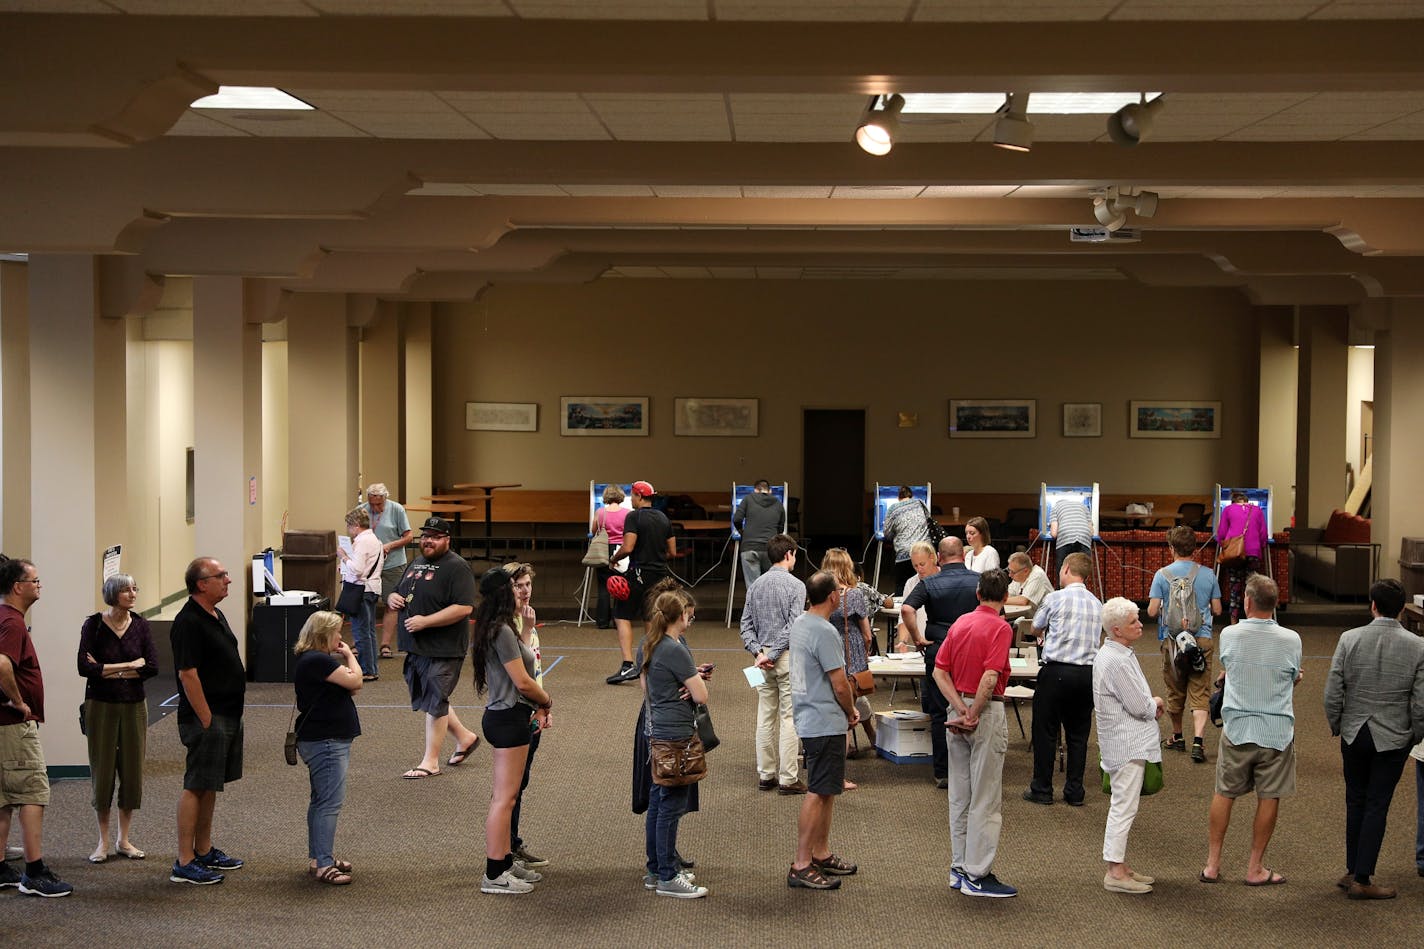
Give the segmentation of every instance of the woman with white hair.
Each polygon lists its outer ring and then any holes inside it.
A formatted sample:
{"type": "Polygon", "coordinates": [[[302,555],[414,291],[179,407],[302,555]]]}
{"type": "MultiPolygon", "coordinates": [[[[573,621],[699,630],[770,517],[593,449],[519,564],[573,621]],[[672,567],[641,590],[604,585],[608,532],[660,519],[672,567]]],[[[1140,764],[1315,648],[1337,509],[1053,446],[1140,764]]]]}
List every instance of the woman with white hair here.
{"type": "Polygon", "coordinates": [[[147,620],[132,611],[139,592],[132,575],[116,574],[103,581],[102,596],[109,609],[88,616],[81,629],[77,660],[79,674],[87,679],[81,724],[87,739],[93,797],[99,832],[98,846],[88,858],[91,863],[103,863],[109,858],[110,816],[117,782],[119,816],[116,852],[129,859],[143,859],[146,853],[131,842],[129,834],[133,812],[141,807],[143,766],[146,752],[147,709],[143,681],[158,673],[156,649],[147,620]]]}
{"type": "Polygon", "coordinates": [[[1139,805],[1147,763],[1161,761],[1160,736],[1156,722],[1164,710],[1163,698],[1152,695],[1132,646],[1142,636],[1143,628],[1137,605],[1126,598],[1114,597],[1103,606],[1102,621],[1107,638],[1100,647],[1093,664],[1093,693],[1102,766],[1111,779],[1111,802],[1104,835],[1103,857],[1107,865],[1103,886],[1110,891],[1137,894],[1152,892],[1153,878],[1133,871],[1125,859],[1128,835],[1139,805]]]}

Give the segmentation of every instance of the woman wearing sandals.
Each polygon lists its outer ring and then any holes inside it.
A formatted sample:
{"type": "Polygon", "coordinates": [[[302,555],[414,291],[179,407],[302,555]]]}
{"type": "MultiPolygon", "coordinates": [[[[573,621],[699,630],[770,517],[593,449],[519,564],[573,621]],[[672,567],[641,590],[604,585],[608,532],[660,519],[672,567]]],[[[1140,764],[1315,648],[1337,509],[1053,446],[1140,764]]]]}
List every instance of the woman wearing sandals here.
{"type": "MultiPolygon", "coordinates": [[[[688,740],[695,734],[695,705],[707,702],[708,694],[704,673],[695,664],[683,637],[694,616],[693,599],[685,590],[664,591],[655,599],[649,618],[649,628],[641,651],[640,684],[644,692],[650,738],[657,740],[688,740]]],[[[644,885],[662,896],[692,900],[708,895],[707,887],[697,885],[692,874],[682,869],[677,847],[678,824],[686,810],[693,786],[670,787],[654,783],[651,787],[645,821],[645,845],[647,860],[644,885]]]]}
{"type": "Polygon", "coordinates": [[[352,864],[335,858],[333,852],[337,819],[345,798],[347,774],[352,743],[361,731],[353,694],[362,688],[363,674],[356,657],[340,635],[344,617],[337,612],[319,611],[309,616],[297,637],[293,677],[298,715],[296,719],[297,751],[309,770],[311,797],[307,813],[309,849],[309,874],[324,884],[343,885],[352,882],[352,864]]]}
{"type": "Polygon", "coordinates": [[[532,736],[551,726],[551,698],[535,679],[535,655],[514,630],[516,603],[514,580],[503,568],[493,568],[482,575],[479,585],[481,600],[476,610],[472,646],[474,677],[477,693],[488,695],[481,727],[493,755],[491,800],[485,826],[486,866],[479,890],[489,894],[521,894],[530,892],[543,876],[515,858],[511,841],[513,811],[519,799],[532,736]]]}
{"type": "Polygon", "coordinates": [[[156,650],[147,621],[133,611],[138,591],[132,576],[117,573],[104,581],[102,595],[109,609],[89,616],[82,627],[78,651],[78,672],[87,679],[83,709],[95,809],[99,831],[99,844],[88,859],[92,863],[104,863],[109,857],[110,817],[117,776],[119,817],[116,853],[130,859],[144,859],[145,852],[132,844],[129,835],[133,812],[141,807],[143,766],[146,750],[147,706],[142,681],[158,674],[156,650]]]}
{"type": "MultiPolygon", "coordinates": [[[[843,548],[831,548],[824,555],[820,569],[833,574],[842,593],[838,606],[830,615],[829,621],[844,641],[846,658],[845,670],[847,677],[868,670],[868,657],[873,640],[869,617],[870,605],[859,587],[859,579],[851,555],[843,548]]],[[[860,724],[872,749],[875,745],[873,715],[868,696],[857,696],[854,702],[860,713],[860,724]]],[[[847,756],[850,757],[854,728],[847,732],[847,756]]],[[[859,785],[844,779],[844,790],[855,790],[859,785]]]]}

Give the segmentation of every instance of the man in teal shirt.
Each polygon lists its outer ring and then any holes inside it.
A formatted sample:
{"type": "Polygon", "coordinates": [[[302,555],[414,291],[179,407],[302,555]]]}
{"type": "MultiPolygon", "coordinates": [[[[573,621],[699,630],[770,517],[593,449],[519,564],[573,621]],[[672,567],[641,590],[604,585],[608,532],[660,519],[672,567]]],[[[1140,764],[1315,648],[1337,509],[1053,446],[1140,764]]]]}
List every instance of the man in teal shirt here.
{"type": "Polygon", "coordinates": [[[1212,883],[1219,878],[1221,853],[1234,800],[1254,789],[1257,795],[1257,808],[1245,880],[1248,887],[1285,883],[1285,877],[1264,865],[1264,854],[1274,830],[1280,799],[1295,793],[1293,688],[1301,680],[1302,643],[1298,634],[1277,624],[1272,617],[1278,600],[1278,586],[1267,576],[1254,574],[1246,581],[1244,597],[1245,619],[1221,632],[1219,653],[1225,678],[1222,711],[1223,725],[1218,754],[1216,784],[1209,815],[1209,849],[1207,862],[1198,879],[1212,883]]]}
{"type": "MultiPolygon", "coordinates": [[[[382,604],[387,594],[395,590],[404,572],[407,562],[405,549],[412,539],[412,532],[405,509],[401,504],[389,498],[389,492],[385,483],[373,483],[367,488],[365,504],[359,505],[369,513],[371,529],[383,545],[385,560],[381,575],[382,604]]],[[[396,637],[396,612],[385,609],[381,635],[380,658],[393,658],[392,645],[396,637]]],[[[402,650],[407,648],[403,641],[402,650]]]]}

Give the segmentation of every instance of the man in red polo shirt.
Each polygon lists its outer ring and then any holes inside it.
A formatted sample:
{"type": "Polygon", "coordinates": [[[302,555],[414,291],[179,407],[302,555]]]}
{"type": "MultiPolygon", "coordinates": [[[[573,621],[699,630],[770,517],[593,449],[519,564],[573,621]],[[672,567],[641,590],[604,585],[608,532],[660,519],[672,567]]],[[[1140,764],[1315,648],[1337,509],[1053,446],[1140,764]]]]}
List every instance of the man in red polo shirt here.
{"type": "Polygon", "coordinates": [[[1002,770],[1009,737],[1003,699],[1010,669],[1009,654],[1013,630],[1000,614],[1010,584],[1006,573],[996,569],[980,575],[977,588],[978,607],[953,622],[936,656],[933,679],[950,706],[946,726],[949,765],[948,790],[952,853],[950,885],[967,896],[1002,898],[1017,896],[1017,889],[998,880],[992,872],[1001,828],[1002,770]]]}

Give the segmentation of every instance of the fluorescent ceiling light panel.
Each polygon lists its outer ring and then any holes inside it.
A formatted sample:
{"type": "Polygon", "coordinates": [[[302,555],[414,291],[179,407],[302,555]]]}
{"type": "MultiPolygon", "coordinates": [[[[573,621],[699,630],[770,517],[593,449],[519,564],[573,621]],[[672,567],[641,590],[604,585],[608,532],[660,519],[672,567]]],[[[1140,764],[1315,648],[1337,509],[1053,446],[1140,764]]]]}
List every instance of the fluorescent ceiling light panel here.
{"type": "MultiPolygon", "coordinates": [[[[1029,114],[1112,114],[1125,105],[1139,102],[1142,93],[1032,92],[1029,114]]],[[[1003,106],[1006,95],[1002,93],[906,93],[903,114],[993,114],[1003,106]]],[[[1147,92],[1149,100],[1161,93],[1147,92]]]]}
{"type": "Polygon", "coordinates": [[[220,86],[218,94],[201,98],[190,104],[192,109],[276,110],[314,110],[313,106],[279,89],[272,87],[220,86]]]}

